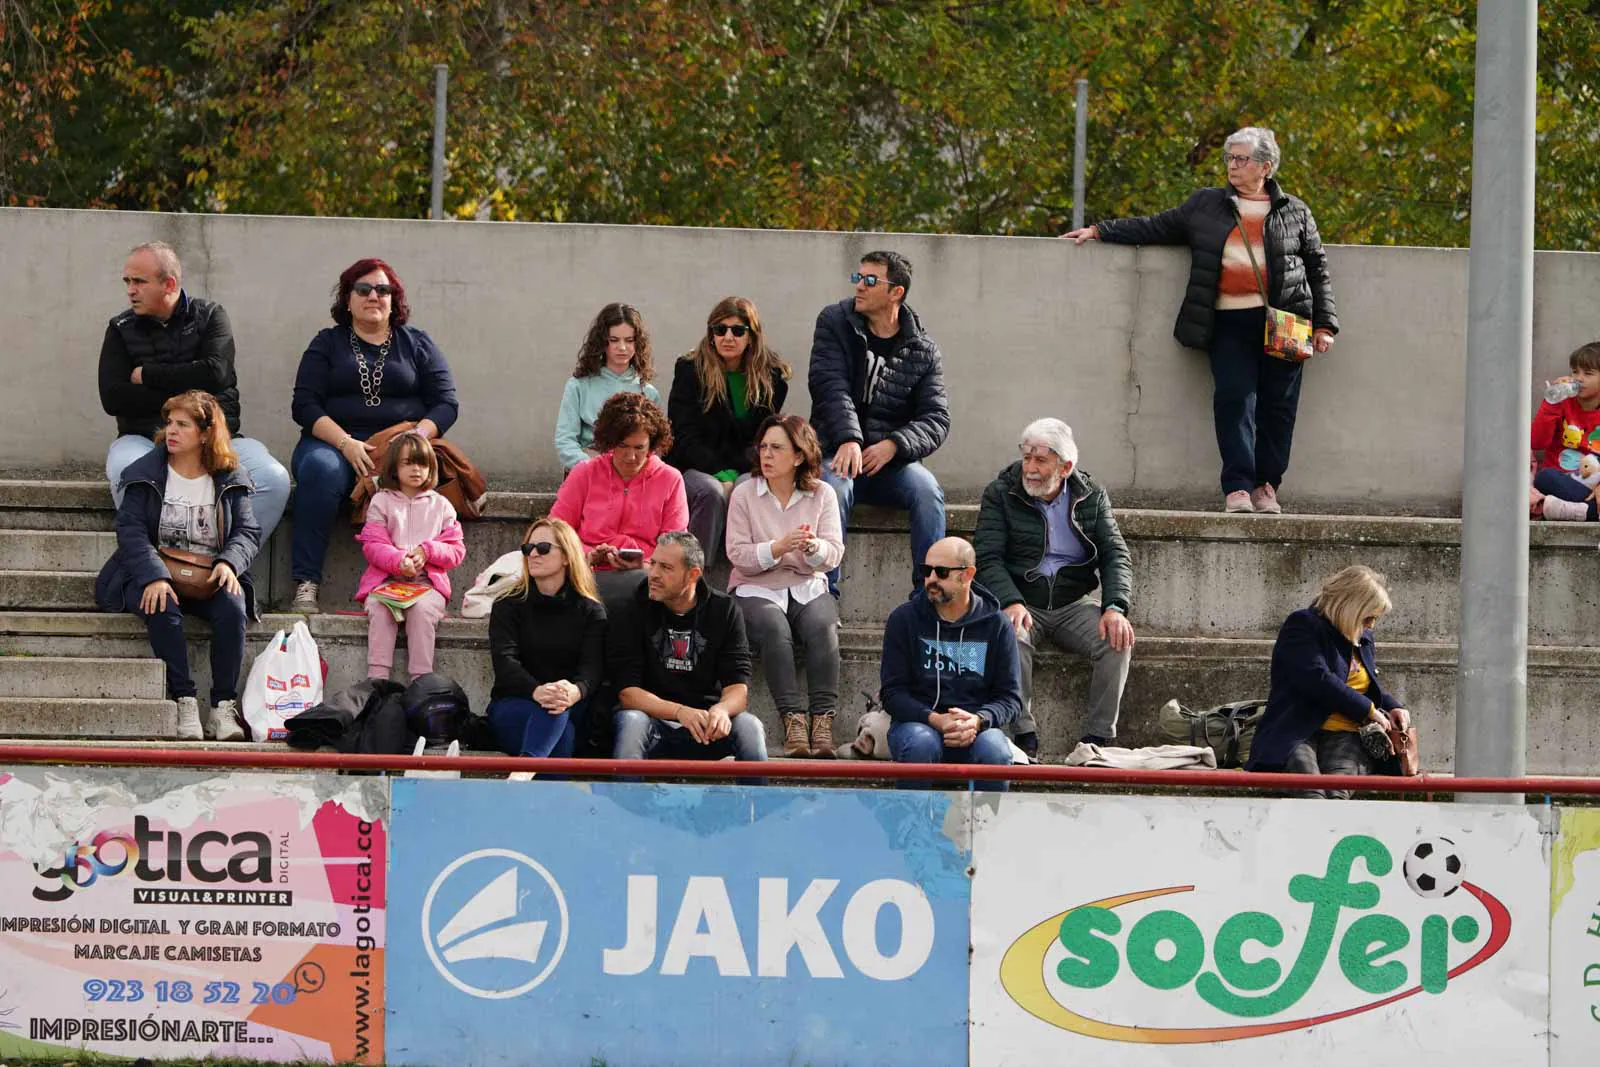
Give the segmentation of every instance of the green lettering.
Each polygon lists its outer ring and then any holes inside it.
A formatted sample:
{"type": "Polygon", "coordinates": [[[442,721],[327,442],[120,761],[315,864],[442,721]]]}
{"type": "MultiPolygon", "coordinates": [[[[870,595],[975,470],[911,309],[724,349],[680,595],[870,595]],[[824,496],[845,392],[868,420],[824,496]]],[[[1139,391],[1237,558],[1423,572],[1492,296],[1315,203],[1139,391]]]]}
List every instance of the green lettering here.
{"type": "Polygon", "coordinates": [[[1393,866],[1392,856],[1381,842],[1367,835],[1353,835],[1340,839],[1331,850],[1324,876],[1296,875],[1290,879],[1288,888],[1291,899],[1313,906],[1306,937],[1288,975],[1276,989],[1258,996],[1242,996],[1225,987],[1220,979],[1209,973],[1200,977],[1195,991],[1214,1008],[1240,1017],[1259,1018],[1276,1014],[1294,1005],[1306,994],[1320,973],[1329,955],[1342,908],[1369,910],[1380,900],[1380,891],[1374,882],[1352,882],[1350,877],[1356,859],[1364,860],[1368,871],[1376,878],[1389,873],[1393,866]]]}
{"type": "Polygon", "coordinates": [[[1281,967],[1275,959],[1267,957],[1248,963],[1243,959],[1243,945],[1253,941],[1271,948],[1281,944],[1284,936],[1282,925],[1273,917],[1261,912],[1242,912],[1231,917],[1219,927],[1214,946],[1216,975],[1208,974],[1201,977],[1200,983],[1216,982],[1217,977],[1237,989],[1254,992],[1268,989],[1277,983],[1281,975],[1281,967]]]}
{"type": "Polygon", "coordinates": [[[1408,980],[1405,964],[1394,960],[1379,964],[1379,960],[1403,948],[1409,943],[1410,932],[1404,923],[1394,917],[1374,914],[1361,917],[1351,924],[1340,944],[1339,960],[1341,969],[1347,980],[1358,989],[1369,994],[1386,994],[1399,988],[1408,980]]]}
{"type": "Polygon", "coordinates": [[[1116,977],[1120,964],[1117,947],[1108,938],[1096,935],[1115,935],[1121,931],[1122,919],[1108,908],[1082,907],[1073,910],[1063,917],[1057,939],[1071,956],[1057,963],[1057,976],[1062,982],[1078,988],[1093,989],[1106,985],[1116,977]]]}
{"type": "Polygon", "coordinates": [[[1205,961],[1205,942],[1203,934],[1193,920],[1179,912],[1164,910],[1150,913],[1135,924],[1127,940],[1127,958],[1131,970],[1145,984],[1155,989],[1170,990],[1181,988],[1194,979],[1205,961]],[[1156,950],[1162,942],[1169,942],[1175,947],[1171,959],[1162,959],[1156,950]]]}

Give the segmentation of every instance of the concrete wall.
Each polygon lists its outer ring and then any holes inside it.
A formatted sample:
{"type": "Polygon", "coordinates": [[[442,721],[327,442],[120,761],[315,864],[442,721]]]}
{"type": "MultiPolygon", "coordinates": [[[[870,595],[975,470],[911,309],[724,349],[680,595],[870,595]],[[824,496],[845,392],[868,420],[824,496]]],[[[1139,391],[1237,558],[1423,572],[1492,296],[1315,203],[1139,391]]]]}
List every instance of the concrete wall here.
{"type": "MultiPolygon", "coordinates": [[[[114,426],[99,410],[94,369],[106,320],[126,304],[117,281],[127,247],[157,237],[180,249],[190,292],[223,301],[237,330],[245,429],[286,459],[297,432],[287,416],[294,369],[308,339],[328,321],[329,290],[339,271],[361,255],[382,255],[405,279],[416,323],[438,339],[455,370],[464,406],[456,438],[502,486],[552,484],[558,475],[551,439],[559,393],[589,319],[605,301],[627,300],[645,311],[665,389],[672,359],[695,344],[712,303],[731,292],[755,299],[777,346],[797,367],[790,408],[809,411],[804,375],[816,311],[848,293],[847,275],[865,249],[888,245],[909,254],[917,271],[910,299],[942,346],[953,400],[953,438],[931,463],[954,498],[971,498],[1013,454],[1014,433],[1030,418],[1054,413],[1075,425],[1084,462],[1126,504],[1174,506],[1215,503],[1218,464],[1209,412],[1209,375],[1204,358],[1170,339],[1188,260],[1184,250],[1075,246],[1059,240],[599,226],[253,217],[0,209],[0,326],[10,398],[0,429],[0,468],[100,468],[114,426]]],[[[1453,513],[1460,493],[1467,258],[1466,251],[1338,246],[1329,253],[1344,331],[1334,354],[1307,367],[1294,463],[1284,493],[1290,507],[1453,513]]],[[[1600,334],[1600,254],[1542,253],[1536,264],[1535,371],[1540,379],[1564,370],[1566,352],[1600,334]]]]}

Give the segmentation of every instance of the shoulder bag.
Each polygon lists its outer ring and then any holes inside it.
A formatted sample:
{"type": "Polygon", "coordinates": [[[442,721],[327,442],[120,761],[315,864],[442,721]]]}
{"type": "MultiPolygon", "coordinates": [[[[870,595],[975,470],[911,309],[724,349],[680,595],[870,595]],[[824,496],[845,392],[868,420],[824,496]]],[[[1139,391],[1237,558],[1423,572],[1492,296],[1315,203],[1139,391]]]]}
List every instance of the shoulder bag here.
{"type": "Polygon", "coordinates": [[[215,557],[202,553],[167,547],[158,547],[157,551],[168,571],[170,583],[181,598],[199,601],[208,600],[214,596],[219,587],[211,582],[211,575],[216,562],[215,557]]]}
{"type": "Polygon", "coordinates": [[[1310,320],[1286,311],[1272,307],[1263,276],[1254,254],[1252,243],[1243,228],[1236,204],[1234,208],[1236,224],[1247,252],[1262,298],[1266,317],[1264,335],[1264,351],[1266,355],[1291,362],[1304,362],[1316,353],[1312,342],[1313,328],[1310,320]]]}

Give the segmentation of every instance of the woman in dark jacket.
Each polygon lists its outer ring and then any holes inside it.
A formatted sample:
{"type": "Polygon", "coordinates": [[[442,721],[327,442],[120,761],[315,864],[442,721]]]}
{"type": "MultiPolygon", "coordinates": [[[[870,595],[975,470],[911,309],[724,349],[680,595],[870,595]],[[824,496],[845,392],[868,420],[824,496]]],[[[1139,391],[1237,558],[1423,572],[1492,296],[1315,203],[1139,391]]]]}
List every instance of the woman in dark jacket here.
{"type": "Polygon", "coordinates": [[[303,433],[290,461],[296,484],[290,574],[296,585],[292,610],[298,613],[318,612],[317,594],[333,522],[360,477],[375,477],[379,458],[364,442],[397,423],[416,422],[416,432],[431,440],[448,432],[458,415],[456,389],[449,366],[430,336],[408,324],[410,311],[401,280],[383,260],[366,257],[341,273],[330,312],[336,325],[318,332],[301,358],[293,391],[291,413],[303,433]]]}
{"type": "MultiPolygon", "coordinates": [[[[1358,565],[1343,569],[1325,580],[1311,606],[1292,613],[1282,626],[1273,649],[1268,704],[1253,739],[1248,770],[1359,775],[1372,774],[1375,763],[1362,744],[1360,731],[1368,722],[1403,729],[1410,727],[1410,713],[1378,682],[1372,626],[1392,607],[1382,576],[1367,567],[1358,565]]],[[[1349,799],[1349,791],[1308,792],[1310,796],[1349,799]]]]}
{"type": "Polygon", "coordinates": [[[503,750],[512,755],[536,757],[572,755],[576,734],[575,717],[580,717],[603,676],[606,617],[578,535],[567,522],[548,516],[535,521],[525,533],[521,547],[524,558],[521,580],[493,603],[488,631],[495,679],[486,716],[503,750]]]}
{"type": "Polygon", "coordinates": [[[1251,257],[1260,265],[1271,306],[1311,320],[1315,352],[1329,351],[1339,327],[1327,263],[1315,222],[1306,203],[1283,192],[1275,178],[1281,155],[1271,130],[1247,126],[1225,140],[1228,186],[1198,190],[1183,205],[1153,216],[1104,221],[1063,235],[1080,243],[1092,239],[1124,244],[1189,244],[1191,251],[1190,276],[1174,333],[1181,345],[1209,351],[1214,381],[1214,424],[1222,461],[1221,484],[1227,512],[1280,513],[1277,491],[1288,465],[1301,383],[1301,364],[1264,354],[1265,306],[1251,257]]]}
{"type": "Polygon", "coordinates": [[[713,308],[697,350],[677,360],[667,405],[674,443],[665,460],[682,472],[690,515],[689,529],[702,544],[709,567],[719,560],[729,494],[740,477],[752,470],[756,432],[768,417],[783,410],[791,368],[766,342],[754,303],[741,297],[726,297],[713,308]]]}
{"type": "Polygon", "coordinates": [[[244,737],[238,706],[238,681],[245,651],[246,624],[256,614],[250,567],[260,545],[260,530],[249,501],[254,488],[231,446],[226,417],[215,397],[196,389],[167,399],[161,410],[156,450],[129,465],[121,474],[122,501],[115,520],[118,549],[98,575],[94,596],[101,610],[133,613],[146,623],[152,650],[166,665],[166,692],[178,705],[177,737],[181,740],[238,740],[244,737]],[[212,627],[210,707],[202,723],[183,627],[185,615],[207,620],[212,627]],[[161,550],[173,551],[213,560],[204,596],[179,596],[161,550]]]}

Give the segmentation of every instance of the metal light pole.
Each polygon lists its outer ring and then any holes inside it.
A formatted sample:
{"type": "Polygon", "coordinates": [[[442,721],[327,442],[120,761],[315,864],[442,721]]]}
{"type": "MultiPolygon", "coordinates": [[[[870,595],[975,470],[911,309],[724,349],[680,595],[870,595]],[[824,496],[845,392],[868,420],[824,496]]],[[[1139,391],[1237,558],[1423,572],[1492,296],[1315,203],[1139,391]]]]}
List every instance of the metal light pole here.
{"type": "Polygon", "coordinates": [[[1073,169],[1073,187],[1072,230],[1081,229],[1084,223],[1085,169],[1088,90],[1088,79],[1079,78],[1076,83],[1075,132],[1073,169]]]}
{"type": "Polygon", "coordinates": [[[435,88],[434,125],[432,151],[431,205],[430,218],[438,220],[444,218],[443,200],[444,190],[446,117],[448,65],[440,64],[435,66],[435,88]]]}
{"type": "MultiPolygon", "coordinates": [[[[1526,767],[1528,558],[1527,467],[1531,371],[1537,0],[1478,0],[1472,178],[1463,484],[1460,642],[1456,692],[1455,774],[1476,777],[1520,776],[1526,767]]],[[[1520,802],[1520,797],[1500,795],[1497,800],[1520,802]]]]}

